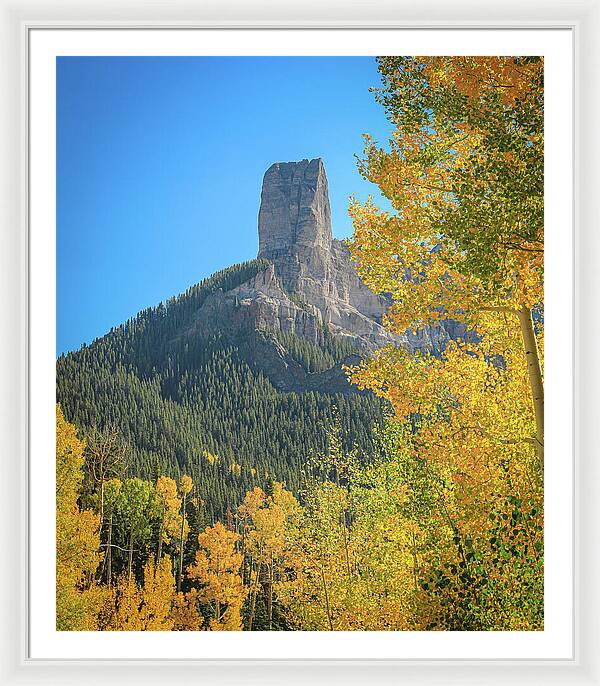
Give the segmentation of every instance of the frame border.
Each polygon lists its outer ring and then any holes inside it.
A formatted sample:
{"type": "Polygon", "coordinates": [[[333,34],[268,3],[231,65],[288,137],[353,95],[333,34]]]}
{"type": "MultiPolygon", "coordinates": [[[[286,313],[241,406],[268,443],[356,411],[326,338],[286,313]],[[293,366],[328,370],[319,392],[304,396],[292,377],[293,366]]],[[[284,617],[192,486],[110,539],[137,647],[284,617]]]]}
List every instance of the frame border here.
{"type": "Polygon", "coordinates": [[[2,523],[12,565],[3,567],[3,631],[1,637],[2,683],[77,682],[85,678],[88,683],[173,680],[185,683],[202,676],[207,683],[280,683],[395,682],[400,678],[408,683],[599,683],[599,664],[593,647],[598,644],[598,624],[593,612],[600,609],[594,584],[599,557],[592,544],[592,523],[599,510],[591,487],[598,472],[589,448],[596,443],[590,390],[599,373],[592,346],[599,328],[593,319],[591,295],[599,281],[593,270],[598,258],[598,239],[585,234],[582,216],[589,227],[594,217],[594,176],[599,140],[591,122],[599,96],[593,93],[592,75],[598,66],[599,50],[593,39],[600,15],[596,0],[566,3],[529,0],[500,7],[492,1],[483,8],[469,1],[453,2],[454,13],[478,19],[425,19],[433,4],[435,15],[443,17],[451,4],[438,0],[429,0],[428,6],[410,7],[405,0],[393,7],[385,1],[369,7],[346,7],[338,0],[329,0],[325,8],[295,0],[274,12],[267,0],[239,1],[228,11],[242,18],[228,21],[226,8],[175,2],[168,8],[131,3],[121,7],[88,1],[79,5],[44,3],[40,5],[0,1],[0,42],[4,52],[0,74],[5,86],[1,92],[20,95],[9,99],[3,108],[2,131],[7,155],[3,156],[1,208],[5,237],[0,274],[7,276],[2,311],[8,312],[8,326],[0,342],[0,358],[6,366],[6,386],[11,392],[0,404],[5,461],[2,483],[5,511],[2,523]],[[575,439],[575,551],[575,659],[562,661],[504,661],[295,660],[219,661],[139,660],[32,660],[27,657],[28,529],[28,256],[29,252],[28,209],[28,44],[30,31],[38,29],[135,29],[309,29],[414,28],[510,29],[514,28],[565,28],[574,31],[575,101],[574,133],[575,265],[574,340],[575,362],[574,417],[575,439]],[[348,19],[332,19],[342,8],[348,19]],[[8,517],[8,512],[19,513],[19,521],[8,517]],[[581,605],[583,588],[589,596],[581,605]],[[318,18],[305,20],[306,12],[318,18]],[[125,18],[132,14],[145,20],[125,18]],[[387,16],[373,20],[369,15],[387,16]],[[585,150],[580,144],[585,134],[585,150]],[[579,373],[586,368],[585,380],[579,373]],[[20,488],[9,487],[17,481],[20,488]]]}

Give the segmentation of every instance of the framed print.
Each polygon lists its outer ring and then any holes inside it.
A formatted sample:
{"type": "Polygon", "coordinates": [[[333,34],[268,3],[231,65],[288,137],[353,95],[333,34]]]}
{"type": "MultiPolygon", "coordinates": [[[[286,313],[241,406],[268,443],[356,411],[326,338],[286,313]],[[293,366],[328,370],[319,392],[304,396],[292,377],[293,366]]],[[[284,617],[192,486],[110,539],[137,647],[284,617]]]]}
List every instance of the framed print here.
{"type": "Polygon", "coordinates": [[[583,167],[593,148],[583,149],[591,103],[582,108],[581,49],[598,12],[594,5],[572,20],[555,7],[556,21],[420,25],[378,20],[226,23],[206,8],[198,20],[97,24],[29,19],[7,25],[17,81],[20,45],[22,99],[7,124],[22,125],[12,144],[23,173],[10,181],[8,239],[13,312],[22,353],[6,335],[16,405],[7,404],[7,435],[20,460],[6,465],[14,511],[23,506],[21,528],[10,533],[23,594],[11,596],[15,631],[5,640],[7,684],[29,678],[74,680],[115,678],[130,681],[199,678],[215,683],[377,681],[597,683],[592,624],[597,595],[592,580],[597,558],[590,534],[595,466],[585,457],[592,409],[579,370],[596,371],[581,279],[592,273],[595,246],[581,225],[587,202],[583,167]]]}

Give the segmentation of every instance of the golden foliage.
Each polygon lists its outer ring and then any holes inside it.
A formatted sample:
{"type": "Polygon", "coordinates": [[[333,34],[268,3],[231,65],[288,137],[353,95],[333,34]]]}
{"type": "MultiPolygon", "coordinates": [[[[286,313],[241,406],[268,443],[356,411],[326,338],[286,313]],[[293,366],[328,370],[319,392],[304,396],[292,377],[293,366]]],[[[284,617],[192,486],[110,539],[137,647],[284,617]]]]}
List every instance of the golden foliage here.
{"type": "Polygon", "coordinates": [[[175,592],[175,582],[172,570],[172,560],[166,556],[159,560],[158,565],[152,557],[144,566],[144,581],[142,591],[142,603],[140,615],[144,630],[159,631],[169,631],[173,629],[174,623],[171,613],[175,592]]]}
{"type": "Polygon", "coordinates": [[[178,631],[198,631],[202,629],[203,625],[203,618],[198,611],[198,590],[194,588],[185,594],[181,593],[177,593],[175,597],[171,616],[173,621],[173,630],[178,631]]]}
{"type": "Polygon", "coordinates": [[[543,296],[543,60],[535,58],[494,57],[427,57],[419,58],[380,58],[380,69],[385,84],[379,96],[395,126],[387,151],[368,138],[360,170],[393,203],[394,214],[379,211],[372,202],[351,204],[354,232],[351,247],[364,281],[377,292],[389,291],[400,308],[392,312],[391,325],[395,330],[418,326],[441,317],[468,319],[472,325],[481,309],[496,306],[507,310],[538,305],[543,296]]]}
{"type": "Polygon", "coordinates": [[[100,629],[111,631],[171,631],[174,627],[175,621],[172,615],[172,611],[175,595],[174,577],[172,571],[172,563],[169,557],[163,557],[157,566],[154,559],[150,558],[144,567],[144,582],[140,588],[133,579],[129,580],[127,574],[122,574],[114,587],[107,590],[100,616],[100,629]]]}
{"type": "Polygon", "coordinates": [[[213,465],[219,462],[221,458],[217,455],[213,454],[206,450],[202,453],[204,455],[203,456],[209,463],[213,465]]]}
{"type": "MultiPolygon", "coordinates": [[[[162,537],[162,542],[169,544],[176,537],[180,535],[182,521],[181,506],[181,498],[179,497],[177,485],[174,479],[166,476],[160,476],[157,481],[155,488],[156,500],[161,513],[161,522],[160,533],[162,537]]],[[[187,538],[189,526],[186,520],[184,526],[184,538],[187,538]]]]}
{"type": "Polygon", "coordinates": [[[78,499],[83,477],[83,468],[85,443],[78,439],[75,426],[65,421],[61,408],[57,404],[56,411],[56,593],[56,625],[58,630],[94,630],[96,626],[96,615],[100,597],[94,583],[94,575],[100,562],[99,516],[90,511],[80,511],[78,499]]]}
{"type": "MultiPolygon", "coordinates": [[[[362,277],[373,290],[390,294],[394,302],[384,323],[389,332],[401,335],[450,319],[464,323],[471,333],[439,354],[410,354],[401,348],[383,348],[350,372],[353,382],[390,401],[402,433],[402,452],[427,476],[415,512],[394,524],[413,533],[417,552],[419,541],[429,540],[413,564],[424,594],[416,592],[426,602],[416,614],[423,628],[541,628],[543,597],[542,535],[543,473],[543,323],[539,314],[532,323],[532,310],[542,311],[543,295],[543,61],[533,58],[381,58],[380,65],[386,87],[381,98],[396,127],[387,152],[368,139],[361,170],[392,202],[395,214],[379,211],[372,202],[350,204],[355,229],[351,247],[362,277]],[[436,505],[423,512],[428,497],[436,505]]],[[[417,471],[408,482],[398,483],[398,493],[414,492],[417,471]]]]}
{"type": "Polygon", "coordinates": [[[437,325],[444,320],[463,322],[477,343],[451,347],[441,362],[420,357],[413,360],[394,349],[382,350],[353,373],[354,382],[389,399],[399,414],[436,412],[441,394],[444,407],[454,403],[465,416],[469,407],[477,415],[452,428],[460,436],[467,428],[481,441],[521,441],[537,452],[538,465],[543,468],[543,326],[538,315],[534,326],[531,315],[543,305],[543,61],[536,58],[483,57],[436,57],[428,58],[381,58],[380,67],[386,87],[381,98],[396,126],[388,151],[368,140],[361,171],[392,201],[395,213],[382,212],[371,202],[350,204],[354,230],[351,248],[362,277],[374,291],[391,294],[393,303],[383,323],[389,331],[399,335],[437,325]],[[503,392],[480,394],[488,387],[507,388],[522,414],[507,416],[511,406],[502,400],[503,392]],[[474,399],[482,399],[495,405],[477,408],[474,399]]]}
{"type": "Polygon", "coordinates": [[[193,485],[192,478],[187,475],[182,475],[180,482],[180,491],[183,495],[187,495],[192,491],[193,485]]]}
{"type": "Polygon", "coordinates": [[[243,585],[240,573],[242,555],[235,550],[235,544],[241,537],[234,532],[228,530],[218,521],[213,527],[207,527],[205,531],[198,536],[199,549],[196,553],[195,563],[187,569],[189,578],[199,582],[198,597],[201,602],[209,604],[212,610],[212,617],[209,622],[209,630],[242,630],[242,622],[240,612],[247,593],[243,585]]]}

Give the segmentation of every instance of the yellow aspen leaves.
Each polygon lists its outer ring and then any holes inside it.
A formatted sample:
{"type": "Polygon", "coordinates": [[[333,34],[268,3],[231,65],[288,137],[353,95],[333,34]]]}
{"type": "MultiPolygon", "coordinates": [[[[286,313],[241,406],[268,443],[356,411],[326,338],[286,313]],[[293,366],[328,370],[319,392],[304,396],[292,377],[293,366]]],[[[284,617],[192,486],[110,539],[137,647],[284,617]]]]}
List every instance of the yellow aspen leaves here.
{"type": "Polygon", "coordinates": [[[199,548],[196,555],[194,564],[187,569],[189,578],[198,582],[198,597],[201,601],[209,604],[212,611],[208,626],[212,630],[242,630],[241,609],[247,593],[243,585],[240,573],[242,555],[235,550],[235,545],[241,536],[228,530],[218,521],[213,527],[209,527],[198,536],[199,548]]]}
{"type": "Polygon", "coordinates": [[[57,404],[56,411],[56,574],[56,625],[58,630],[95,630],[99,598],[95,585],[95,573],[101,561],[99,533],[100,519],[96,513],[87,510],[81,511],[78,504],[78,497],[82,485],[85,443],[78,438],[76,427],[65,421],[61,408],[57,404]]]}

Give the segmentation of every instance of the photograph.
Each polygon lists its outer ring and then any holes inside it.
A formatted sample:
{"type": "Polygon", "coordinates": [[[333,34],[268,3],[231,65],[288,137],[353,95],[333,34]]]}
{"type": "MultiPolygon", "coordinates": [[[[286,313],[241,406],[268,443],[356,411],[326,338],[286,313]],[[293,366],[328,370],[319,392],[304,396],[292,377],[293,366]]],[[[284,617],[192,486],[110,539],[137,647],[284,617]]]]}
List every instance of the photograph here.
{"type": "Polygon", "coordinates": [[[544,632],[544,56],[473,56],[57,56],[56,63],[56,569],[55,627],[58,632],[152,631],[437,632],[544,632]]]}

